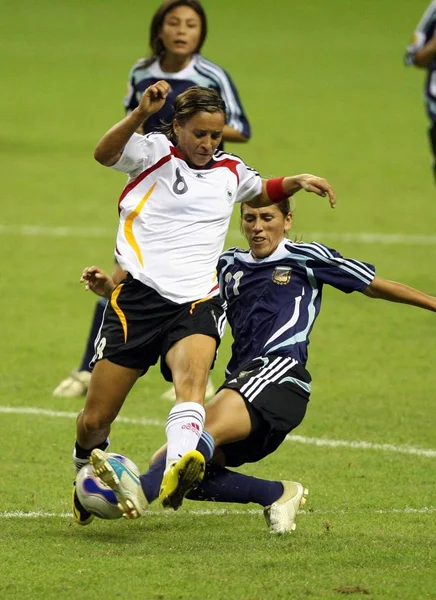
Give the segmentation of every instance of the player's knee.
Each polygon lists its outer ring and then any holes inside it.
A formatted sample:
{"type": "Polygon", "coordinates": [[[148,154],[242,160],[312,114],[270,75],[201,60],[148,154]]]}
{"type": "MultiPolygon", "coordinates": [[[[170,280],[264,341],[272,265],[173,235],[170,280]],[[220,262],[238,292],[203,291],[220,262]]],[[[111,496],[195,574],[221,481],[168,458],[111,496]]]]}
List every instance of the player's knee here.
{"type": "Polygon", "coordinates": [[[94,433],[107,428],[113,422],[114,418],[112,415],[104,414],[99,411],[88,411],[84,410],[80,416],[80,424],[85,431],[89,434],[94,433]]]}

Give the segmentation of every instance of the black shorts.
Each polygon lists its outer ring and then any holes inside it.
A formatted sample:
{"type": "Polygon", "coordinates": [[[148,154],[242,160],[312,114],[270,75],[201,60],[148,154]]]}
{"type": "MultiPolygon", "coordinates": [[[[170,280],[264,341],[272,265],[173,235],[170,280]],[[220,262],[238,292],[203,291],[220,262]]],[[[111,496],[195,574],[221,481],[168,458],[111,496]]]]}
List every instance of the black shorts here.
{"type": "Polygon", "coordinates": [[[205,334],[215,339],[218,349],[226,320],[223,300],[218,296],[190,303],[178,304],[164,298],[157,292],[129,275],[113,292],[105,310],[102,326],[95,342],[95,354],[92,364],[104,358],[125,367],[143,370],[143,374],[161,358],[161,373],[167,381],[172,381],[171,372],[165,361],[165,356],[174,343],[193,334],[205,334]]]}
{"type": "Polygon", "coordinates": [[[249,411],[252,427],[250,435],[244,440],[220,446],[226,458],[226,465],[236,467],[248,462],[256,462],[275,451],[285,438],[287,434],[298,426],[304,418],[310,395],[311,376],[304,367],[292,358],[273,355],[269,355],[254,359],[230,375],[220,389],[227,388],[236,390],[241,394],[249,411]]]}

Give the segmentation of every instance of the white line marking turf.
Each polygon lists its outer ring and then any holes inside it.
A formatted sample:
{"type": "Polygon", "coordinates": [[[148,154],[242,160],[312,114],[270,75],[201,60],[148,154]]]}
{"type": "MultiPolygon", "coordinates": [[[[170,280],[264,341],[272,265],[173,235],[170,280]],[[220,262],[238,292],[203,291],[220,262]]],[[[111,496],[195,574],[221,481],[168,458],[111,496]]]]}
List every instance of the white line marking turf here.
{"type": "MultiPolygon", "coordinates": [[[[300,510],[299,514],[310,516],[327,515],[384,514],[431,514],[436,513],[436,507],[429,506],[417,508],[407,507],[400,509],[379,509],[357,510],[300,510]]],[[[258,516],[264,512],[260,509],[249,509],[245,510],[235,509],[201,509],[197,510],[186,510],[178,511],[176,515],[194,516],[198,517],[211,516],[219,517],[240,515],[247,516],[258,516]]],[[[71,518],[71,513],[58,513],[39,511],[28,512],[24,511],[12,511],[10,512],[0,512],[0,518],[9,519],[67,518],[71,518]]],[[[172,511],[154,510],[149,510],[143,518],[147,518],[156,516],[173,517],[176,513],[172,511]]]]}
{"type": "MultiPolygon", "coordinates": [[[[355,449],[380,451],[412,455],[430,458],[436,458],[436,450],[432,449],[419,448],[406,445],[400,445],[376,443],[361,441],[336,440],[332,439],[301,436],[291,434],[286,437],[286,441],[294,443],[298,443],[323,447],[329,447],[333,448],[344,447],[355,449]]],[[[14,407],[0,406],[0,413],[9,414],[18,414],[58,418],[76,419],[78,413],[74,412],[58,411],[33,407],[14,407]]],[[[136,425],[158,427],[164,427],[166,422],[154,419],[137,419],[118,416],[116,422],[136,425]]]]}
{"type": "MultiPolygon", "coordinates": [[[[333,232],[301,232],[297,231],[296,235],[302,235],[307,240],[317,239],[324,240],[336,240],[340,242],[352,242],[366,244],[399,245],[421,246],[436,245],[436,235],[428,235],[393,233],[361,232],[345,232],[341,233],[333,232]]],[[[30,237],[46,237],[69,238],[79,237],[92,238],[114,238],[117,228],[111,229],[92,227],[35,226],[31,225],[14,226],[10,225],[0,225],[0,235],[10,235],[30,237]]]]}

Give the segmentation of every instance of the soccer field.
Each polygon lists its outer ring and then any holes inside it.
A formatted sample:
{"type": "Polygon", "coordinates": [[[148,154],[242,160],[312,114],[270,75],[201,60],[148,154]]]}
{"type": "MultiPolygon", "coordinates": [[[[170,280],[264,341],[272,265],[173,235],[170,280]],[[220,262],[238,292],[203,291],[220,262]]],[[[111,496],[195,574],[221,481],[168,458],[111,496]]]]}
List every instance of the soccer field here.
{"type": "MultiPolygon", "coordinates": [[[[54,399],[51,390],[79,363],[95,299],[78,284],[82,268],[93,263],[111,270],[117,219],[117,199],[124,183],[123,175],[97,165],[91,154],[98,139],[123,114],[122,101],[131,64],[147,50],[148,22],[159,1],[23,0],[4,0],[0,28],[0,46],[3,56],[1,108],[2,198],[0,221],[0,251],[3,258],[0,280],[1,345],[0,412],[0,599],[83,600],[96,599],[194,600],[335,599],[350,594],[380,600],[436,599],[436,515],[435,316],[429,312],[325,288],[322,312],[312,334],[308,367],[313,377],[313,392],[305,421],[272,457],[240,470],[263,478],[300,480],[311,490],[294,534],[280,538],[269,536],[259,506],[185,502],[178,513],[166,513],[157,504],[139,521],[94,522],[90,527],[74,527],[69,516],[75,417],[84,400],[54,399]]],[[[422,98],[423,72],[404,68],[401,55],[428,0],[303,1],[285,0],[250,4],[243,0],[204,0],[210,28],[203,54],[227,68],[237,84],[254,132],[250,144],[228,147],[266,177],[308,172],[327,177],[338,194],[337,210],[312,194],[299,193],[292,237],[323,242],[347,256],[374,263],[380,276],[403,282],[436,296],[436,205],[422,98]]],[[[168,387],[155,368],[134,388],[113,428],[111,450],[125,454],[145,470],[149,456],[165,440],[164,423],[171,404],[158,398],[168,387]]],[[[212,377],[218,386],[229,356],[230,337],[227,332],[212,377]]],[[[243,244],[236,212],[227,239],[228,245],[243,244]]]]}

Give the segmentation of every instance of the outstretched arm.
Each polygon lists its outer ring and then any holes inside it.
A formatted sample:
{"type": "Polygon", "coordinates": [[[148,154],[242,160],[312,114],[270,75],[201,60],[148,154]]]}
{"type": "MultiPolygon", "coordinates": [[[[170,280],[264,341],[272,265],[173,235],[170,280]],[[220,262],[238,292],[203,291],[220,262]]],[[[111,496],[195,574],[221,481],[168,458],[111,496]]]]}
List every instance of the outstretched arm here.
{"type": "Polygon", "coordinates": [[[121,156],[123,150],[128,141],[141,125],[153,114],[162,108],[165,103],[170,87],[166,81],[161,80],[146,89],[141,99],[139,106],[136,108],[121,121],[112,127],[100,140],[94,152],[94,157],[97,161],[105,166],[111,166],[118,162],[121,156]]]}
{"type": "Polygon", "coordinates": [[[277,203],[303,189],[308,192],[312,192],[322,197],[328,197],[330,205],[333,209],[336,204],[336,199],[335,192],[326,179],[309,174],[302,174],[291,176],[274,179],[262,180],[262,193],[249,203],[251,207],[258,208],[273,203],[277,203]]]}
{"type": "Polygon", "coordinates": [[[418,67],[423,68],[427,68],[435,61],[436,57],[436,36],[428,41],[422,48],[416,50],[413,54],[413,64],[418,67]]]}
{"type": "Polygon", "coordinates": [[[397,282],[386,280],[376,276],[372,282],[363,292],[367,297],[383,299],[393,302],[403,303],[411,305],[436,312],[436,298],[406,285],[397,282]]]}

